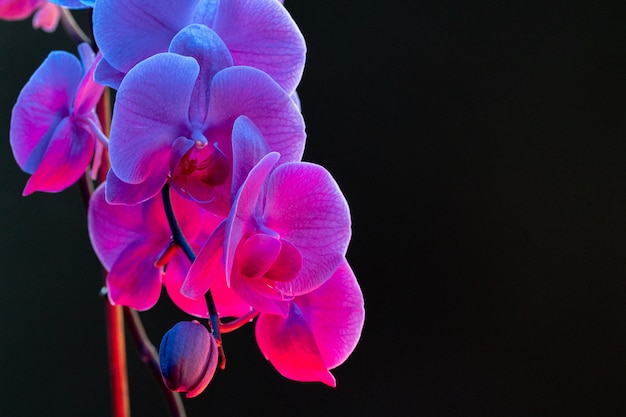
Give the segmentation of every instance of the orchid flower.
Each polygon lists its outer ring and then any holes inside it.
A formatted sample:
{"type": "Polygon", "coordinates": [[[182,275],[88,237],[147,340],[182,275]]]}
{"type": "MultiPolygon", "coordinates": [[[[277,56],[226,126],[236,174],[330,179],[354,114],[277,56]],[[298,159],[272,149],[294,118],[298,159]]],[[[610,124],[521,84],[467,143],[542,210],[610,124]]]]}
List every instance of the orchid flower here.
{"type": "Polygon", "coordinates": [[[286,318],[279,315],[261,313],[257,320],[255,330],[258,345],[262,353],[282,375],[293,380],[308,382],[313,381],[322,382],[332,387],[336,386],[335,377],[328,371],[343,363],[354,350],[359,340],[364,323],[364,302],[362,293],[355,276],[347,261],[344,261],[328,280],[318,288],[301,296],[296,296],[290,303],[289,313],[286,318]]]}
{"type": "Polygon", "coordinates": [[[174,2],[170,0],[99,0],[95,3],[93,18],[94,36],[104,56],[96,72],[96,80],[117,89],[122,78],[139,62],[155,54],[167,51],[173,37],[184,27],[194,23],[203,24],[213,29],[224,42],[231,54],[235,65],[243,65],[255,67],[267,73],[290,94],[294,92],[303,73],[306,51],[305,42],[299,29],[285,8],[275,0],[179,0],[174,2]]]}
{"type": "Polygon", "coordinates": [[[160,53],[144,60],[131,69],[121,84],[116,97],[110,136],[111,171],[107,180],[107,200],[114,204],[135,204],[148,199],[158,193],[169,178],[176,190],[191,199],[209,205],[211,209],[225,216],[230,209],[232,158],[231,134],[235,119],[244,115],[254,122],[264,137],[269,150],[281,152],[282,161],[299,161],[303,155],[305,138],[304,122],[298,107],[287,93],[265,73],[255,68],[243,66],[232,66],[232,59],[228,50],[218,35],[206,26],[196,24],[185,27],[172,41],[169,52],[160,53]]]}
{"type": "Polygon", "coordinates": [[[31,175],[22,194],[28,195],[36,191],[58,192],[72,185],[82,175],[92,159],[96,148],[96,139],[102,137],[101,126],[94,110],[104,88],[93,80],[94,67],[98,62],[100,55],[95,56],[88,44],[81,44],[78,48],[82,63],[74,56],[64,51],[51,52],[23,88],[13,109],[10,131],[10,143],[16,160],[21,169],[31,175]]]}
{"type": "Polygon", "coordinates": [[[344,260],[351,233],[351,222],[347,203],[333,178],[322,166],[306,162],[290,162],[277,165],[280,155],[276,152],[269,152],[250,171],[236,194],[230,213],[224,222],[223,232],[219,226],[200,251],[182,287],[182,293],[192,298],[200,298],[212,285],[211,277],[218,274],[217,269],[225,268],[226,282],[243,300],[257,310],[286,317],[290,308],[290,301],[296,296],[305,294],[321,286],[344,260]],[[222,241],[224,246],[223,262],[217,262],[212,249],[222,241]]]}

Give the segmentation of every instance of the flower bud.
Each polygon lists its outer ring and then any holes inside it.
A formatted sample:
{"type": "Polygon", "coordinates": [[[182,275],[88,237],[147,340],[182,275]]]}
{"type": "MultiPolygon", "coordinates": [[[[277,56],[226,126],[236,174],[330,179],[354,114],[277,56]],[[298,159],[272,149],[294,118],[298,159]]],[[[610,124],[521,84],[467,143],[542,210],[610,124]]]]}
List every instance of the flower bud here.
{"type": "Polygon", "coordinates": [[[204,390],[212,378],[216,369],[218,361],[218,354],[217,343],[205,326],[195,320],[188,322],[179,322],[166,333],[161,342],[159,351],[161,371],[166,386],[171,390],[177,392],[185,392],[187,398],[195,397],[204,390]]]}

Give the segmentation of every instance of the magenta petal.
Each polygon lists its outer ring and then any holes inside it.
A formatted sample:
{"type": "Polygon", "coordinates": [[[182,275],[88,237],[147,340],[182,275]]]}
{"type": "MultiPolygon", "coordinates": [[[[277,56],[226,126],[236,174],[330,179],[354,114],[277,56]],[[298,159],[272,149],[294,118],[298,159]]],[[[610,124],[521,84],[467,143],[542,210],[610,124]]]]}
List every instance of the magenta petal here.
{"type": "Polygon", "coordinates": [[[23,194],[28,195],[35,191],[58,192],[75,183],[85,171],[93,155],[95,144],[95,139],[90,131],[86,130],[79,126],[73,126],[69,118],[64,118],[56,129],[40,162],[25,188],[23,194]]]}
{"type": "Polygon", "coordinates": [[[33,74],[20,93],[13,109],[10,131],[10,141],[14,156],[19,166],[27,172],[31,173],[37,168],[51,137],[59,122],[65,117],[69,116],[74,95],[81,79],[82,73],[80,62],[75,56],[63,51],[55,51],[50,53],[41,65],[33,74]]]}
{"type": "Polygon", "coordinates": [[[99,52],[83,77],[81,82],[77,90],[74,106],[74,114],[80,115],[94,110],[105,88],[94,80],[94,71],[98,63],[101,59],[102,56],[99,52]]]}
{"type": "Polygon", "coordinates": [[[124,252],[125,247],[142,236],[141,232],[143,224],[142,213],[143,209],[141,205],[129,206],[108,204],[105,200],[105,185],[101,184],[94,192],[90,200],[87,216],[89,235],[93,248],[98,258],[107,270],[111,269],[115,260],[124,252]]]}
{"type": "Polygon", "coordinates": [[[301,79],[306,55],[306,45],[303,37],[298,27],[286,9],[275,0],[230,0],[220,1],[213,28],[225,42],[232,54],[235,64],[255,67],[267,73],[275,80],[289,93],[293,92],[301,79]]]}
{"type": "Polygon", "coordinates": [[[114,263],[107,277],[108,296],[113,304],[127,306],[142,311],[147,310],[154,306],[159,299],[161,288],[161,271],[154,266],[155,257],[151,246],[146,244],[144,240],[140,239],[127,246],[122,255],[114,263]]]}
{"type": "Polygon", "coordinates": [[[265,273],[265,277],[273,281],[283,281],[287,282],[294,279],[301,269],[303,260],[299,250],[292,244],[285,239],[281,239],[281,250],[276,260],[269,270],[265,273]]]}
{"type": "Polygon", "coordinates": [[[94,6],[93,15],[93,31],[97,44],[110,65],[122,72],[128,72],[135,64],[148,57],[158,53],[166,51],[173,36],[191,21],[199,0],[98,0],[94,6]]]}
{"type": "Polygon", "coordinates": [[[36,8],[45,3],[45,0],[4,0],[0,2],[0,19],[5,20],[23,20],[32,14],[36,8]]]}
{"type": "Polygon", "coordinates": [[[283,289],[278,283],[276,287],[286,292],[292,290],[294,295],[304,294],[321,285],[335,270],[344,259],[351,235],[351,221],[348,205],[337,184],[325,168],[315,164],[300,162],[278,165],[268,180],[265,210],[263,215],[265,226],[279,233],[282,238],[290,242],[299,250],[303,260],[302,268],[297,278],[285,284],[283,289]]]}
{"type": "Polygon", "coordinates": [[[272,152],[265,156],[250,172],[239,191],[231,209],[231,213],[227,219],[226,229],[225,254],[226,280],[229,284],[236,249],[244,234],[255,232],[258,226],[256,223],[255,212],[260,193],[262,192],[265,180],[280,157],[278,153],[272,152]]]}
{"type": "Polygon", "coordinates": [[[364,301],[362,293],[356,278],[348,263],[344,261],[328,280],[319,288],[294,300],[306,317],[308,325],[314,335],[318,349],[326,366],[330,369],[334,368],[343,363],[354,350],[360,338],[365,318],[364,301]]]}
{"type": "Polygon", "coordinates": [[[195,58],[201,69],[194,90],[190,108],[189,120],[204,124],[207,112],[210,90],[210,84],[213,77],[220,70],[233,65],[232,58],[228,49],[219,36],[207,26],[198,24],[192,24],[182,29],[172,40],[169,51],[178,54],[195,58]]]}
{"type": "Polygon", "coordinates": [[[231,189],[231,195],[233,199],[248,174],[252,169],[264,156],[270,152],[269,148],[260,131],[248,117],[244,116],[240,116],[235,121],[232,132],[233,165],[231,189]]]}
{"type": "Polygon", "coordinates": [[[166,176],[166,171],[162,171],[162,175],[155,175],[149,180],[139,184],[131,184],[121,181],[111,169],[108,172],[106,182],[106,201],[110,204],[133,205],[141,203],[146,201],[158,194],[167,181],[166,176]]]}
{"type": "Polygon", "coordinates": [[[194,316],[204,318],[208,318],[208,310],[206,300],[202,297],[194,299],[184,296],[181,292],[181,288],[191,264],[180,248],[179,250],[170,261],[167,266],[165,274],[163,276],[163,283],[171,300],[182,310],[194,316]]]}
{"type": "Polygon", "coordinates": [[[175,139],[189,133],[188,110],[192,91],[199,69],[197,62],[192,58],[169,53],[164,53],[146,59],[133,68],[123,80],[117,93],[112,121],[109,148],[112,168],[122,181],[132,183],[141,183],[154,174],[152,170],[157,170],[160,175],[162,165],[168,166],[170,148],[175,139]]]}
{"type": "Polygon", "coordinates": [[[281,249],[281,244],[278,238],[261,233],[257,233],[246,239],[240,246],[237,252],[239,266],[242,274],[247,278],[258,278],[266,273],[278,257],[281,249]]]}
{"type": "Polygon", "coordinates": [[[222,222],[211,235],[205,244],[198,253],[196,259],[193,263],[181,288],[181,293],[186,296],[195,299],[202,297],[209,289],[213,281],[217,279],[221,279],[225,280],[224,271],[224,266],[222,257],[224,242],[225,222],[222,222]]]}
{"type": "Polygon", "coordinates": [[[256,339],[259,347],[266,359],[270,361],[280,374],[290,379],[305,382],[311,382],[316,381],[324,383],[332,387],[336,387],[335,379],[328,370],[319,351],[313,334],[302,314],[294,304],[290,309],[288,319],[283,318],[277,315],[261,313],[258,318],[255,329],[256,339]]]}
{"type": "Polygon", "coordinates": [[[216,74],[211,85],[211,94],[208,119],[212,127],[231,126],[237,117],[245,115],[256,125],[271,150],[279,152],[283,162],[301,160],[304,150],[306,136],[304,120],[297,106],[287,93],[266,74],[256,68],[235,66],[224,69],[216,74]]]}

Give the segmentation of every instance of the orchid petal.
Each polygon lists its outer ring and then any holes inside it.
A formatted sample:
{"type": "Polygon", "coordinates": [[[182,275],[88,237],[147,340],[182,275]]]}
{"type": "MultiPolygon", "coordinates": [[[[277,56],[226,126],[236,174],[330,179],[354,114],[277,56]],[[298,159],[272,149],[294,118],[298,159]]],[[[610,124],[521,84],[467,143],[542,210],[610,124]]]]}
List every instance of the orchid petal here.
{"type": "Polygon", "coordinates": [[[223,260],[222,257],[224,244],[225,222],[221,222],[198,253],[195,260],[188,271],[187,276],[181,288],[181,292],[183,295],[193,299],[197,299],[204,296],[215,279],[221,279],[225,280],[223,260]]]}
{"type": "Polygon", "coordinates": [[[281,164],[273,171],[268,181],[265,207],[263,216],[265,226],[279,233],[282,239],[289,241],[299,250],[303,260],[302,268],[297,279],[284,284],[277,282],[277,289],[287,292],[292,291],[294,295],[300,295],[310,291],[323,283],[343,261],[351,235],[351,223],[348,205],[338,186],[327,170],[318,165],[304,162],[281,164]]]}
{"type": "Polygon", "coordinates": [[[106,200],[109,204],[116,205],[135,205],[146,201],[158,194],[167,181],[166,176],[166,170],[162,170],[161,175],[154,175],[151,179],[140,184],[129,184],[119,179],[112,169],[109,169],[106,181],[106,200]]]}
{"type": "Polygon", "coordinates": [[[189,120],[193,122],[205,123],[209,98],[211,80],[218,71],[234,64],[228,49],[220,37],[212,30],[206,26],[198,24],[192,24],[182,29],[172,40],[169,51],[178,54],[195,58],[201,68],[194,89],[190,107],[189,120]]]}
{"type": "Polygon", "coordinates": [[[241,116],[236,119],[233,127],[232,136],[233,162],[232,174],[231,195],[233,199],[250,171],[264,156],[270,152],[269,148],[260,131],[248,117],[241,116]]]}
{"type": "Polygon", "coordinates": [[[5,20],[23,20],[32,14],[36,8],[45,3],[45,0],[0,0],[0,19],[5,20]]]}
{"type": "Polygon", "coordinates": [[[271,150],[279,152],[283,162],[301,160],[304,150],[306,135],[303,117],[296,105],[287,93],[266,74],[256,68],[239,66],[233,66],[225,69],[217,73],[213,79],[207,119],[211,127],[232,126],[237,117],[244,115],[254,122],[271,150]]]}
{"type": "Polygon", "coordinates": [[[153,265],[155,260],[152,247],[140,239],[125,247],[123,254],[114,263],[107,277],[108,296],[112,304],[128,306],[140,311],[148,310],[157,303],[161,290],[161,271],[153,265]]]}
{"type": "Polygon", "coordinates": [[[40,162],[27,184],[22,194],[26,196],[36,191],[57,192],[61,191],[73,184],[83,175],[92,157],[95,146],[95,139],[90,131],[86,130],[79,126],[73,126],[69,118],[64,118],[55,130],[40,162]]]}
{"type": "Polygon", "coordinates": [[[87,216],[89,235],[95,253],[105,269],[110,270],[114,262],[125,249],[127,245],[141,237],[140,230],[143,223],[141,213],[142,209],[140,205],[132,206],[110,205],[105,200],[105,185],[102,184],[96,188],[90,199],[87,216]]]}
{"type": "Polygon", "coordinates": [[[293,380],[307,382],[320,381],[332,387],[336,386],[335,378],[328,370],[318,349],[313,335],[302,314],[294,303],[290,308],[288,319],[273,314],[261,313],[257,319],[255,330],[256,338],[259,347],[265,358],[271,362],[281,375],[293,380]]]}
{"type": "Polygon", "coordinates": [[[175,140],[189,131],[188,120],[188,111],[191,94],[199,70],[197,62],[192,58],[169,53],[162,53],[146,59],[133,68],[123,80],[117,93],[112,121],[109,148],[112,168],[121,181],[137,184],[144,181],[155,174],[162,175],[162,167],[168,168],[169,160],[169,150],[175,140]],[[141,152],[136,152],[139,145],[141,152]]]}
{"type": "Polygon", "coordinates": [[[192,21],[199,0],[98,0],[94,6],[93,15],[93,31],[97,44],[110,65],[120,71],[126,73],[137,63],[148,57],[167,50],[171,40],[178,31],[192,21]]]}
{"type": "Polygon", "coordinates": [[[243,65],[252,66],[265,72],[280,84],[283,89],[290,93],[294,91],[302,76],[306,54],[306,44],[300,31],[293,19],[283,6],[274,0],[232,0],[228,1],[220,1],[213,28],[225,42],[232,54],[235,65],[243,65]]]}
{"type": "Polygon", "coordinates": [[[187,313],[200,318],[208,318],[208,310],[206,301],[204,297],[194,299],[184,296],[181,292],[181,288],[191,264],[185,255],[179,250],[170,261],[167,265],[163,279],[163,283],[171,300],[181,309],[187,313]]]}
{"type": "Polygon", "coordinates": [[[281,244],[278,238],[261,233],[257,233],[249,237],[242,243],[238,249],[238,262],[241,269],[241,273],[247,278],[252,279],[262,276],[272,265],[279,256],[281,249],[281,244]]]}
{"type": "Polygon", "coordinates": [[[14,156],[19,166],[28,173],[32,173],[39,164],[46,148],[57,125],[63,118],[69,116],[72,100],[81,78],[82,70],[78,59],[69,53],[61,51],[55,51],[50,53],[23,88],[13,109],[10,131],[10,141],[14,156]]]}
{"type": "Polygon", "coordinates": [[[98,83],[94,79],[94,71],[96,66],[101,59],[102,55],[98,53],[84,75],[80,84],[78,87],[74,103],[74,114],[80,115],[94,110],[104,90],[104,86],[98,83]]]}
{"type": "Polygon", "coordinates": [[[126,73],[118,70],[114,67],[103,57],[98,63],[95,68],[94,74],[94,78],[97,83],[110,87],[117,90],[120,84],[126,73]]]}
{"type": "Polygon", "coordinates": [[[37,9],[33,16],[32,24],[34,29],[41,29],[46,32],[51,33],[55,31],[58,26],[60,19],[61,15],[61,11],[60,7],[56,5],[49,2],[46,2],[37,9]]]}

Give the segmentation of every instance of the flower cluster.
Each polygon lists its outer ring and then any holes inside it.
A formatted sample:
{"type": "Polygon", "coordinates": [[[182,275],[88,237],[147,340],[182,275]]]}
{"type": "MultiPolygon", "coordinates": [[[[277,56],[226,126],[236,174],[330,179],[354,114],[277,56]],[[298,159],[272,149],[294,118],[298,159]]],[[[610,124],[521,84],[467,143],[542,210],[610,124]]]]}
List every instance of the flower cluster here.
{"type": "Polygon", "coordinates": [[[106,284],[109,302],[145,312],[159,301],[162,286],[175,304],[192,318],[176,325],[163,338],[160,351],[163,378],[169,388],[195,397],[207,386],[218,365],[224,366],[221,335],[255,319],[255,334],[260,351],[284,377],[299,381],[317,381],[335,387],[335,379],[330,370],[342,364],[356,347],[364,322],[363,295],[345,255],[352,235],[349,207],[336,181],[324,167],[302,160],[306,141],[305,125],[296,91],[304,69],[306,48],[303,36],[287,9],[278,0],[109,0],[0,2],[0,17],[26,16],[47,3],[61,10],[92,7],[95,54],[87,43],[79,45],[80,60],[65,51],[52,52],[24,87],[13,110],[10,138],[16,162],[30,176],[23,195],[37,191],[58,192],[73,184],[87,172],[94,178],[104,168],[106,175],[90,197],[88,212],[89,235],[96,254],[108,273],[106,284]],[[106,87],[116,91],[109,132],[105,134],[95,108],[106,87]],[[197,321],[207,319],[208,328],[197,321]]]}

